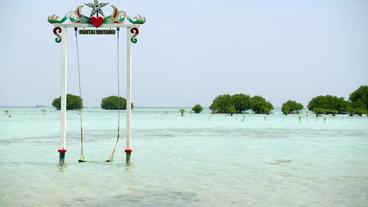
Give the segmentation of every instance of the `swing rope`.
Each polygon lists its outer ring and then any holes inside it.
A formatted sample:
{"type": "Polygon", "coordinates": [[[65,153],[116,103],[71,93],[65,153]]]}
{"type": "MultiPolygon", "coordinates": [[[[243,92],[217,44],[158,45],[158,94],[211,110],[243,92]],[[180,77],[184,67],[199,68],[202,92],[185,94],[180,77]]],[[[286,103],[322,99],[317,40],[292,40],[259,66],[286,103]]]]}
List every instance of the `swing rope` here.
{"type": "Polygon", "coordinates": [[[117,86],[118,104],[118,121],[117,132],[117,136],[115,144],[113,148],[112,152],[106,162],[112,162],[120,137],[120,99],[120,60],[119,62],[120,56],[120,28],[117,28],[117,86]]]}
{"type": "MultiPolygon", "coordinates": [[[[78,28],[75,28],[75,41],[76,45],[77,61],[78,74],[78,78],[79,96],[82,97],[81,76],[80,61],[79,48],[78,37],[78,33],[77,35],[78,28]]],[[[117,92],[118,97],[120,97],[120,63],[119,59],[120,55],[120,28],[117,28],[117,92]]],[[[83,126],[83,108],[79,108],[80,118],[80,142],[81,140],[80,157],[79,162],[85,162],[84,153],[84,147],[83,126]]],[[[120,110],[118,110],[118,114],[117,112],[118,117],[117,136],[115,144],[113,148],[113,150],[106,162],[110,162],[112,161],[120,138],[120,110]]],[[[119,109],[121,104],[120,99],[119,98],[118,106],[119,109]]]]}
{"type": "MultiPolygon", "coordinates": [[[[80,60],[79,50],[78,37],[77,33],[78,29],[79,28],[75,27],[75,35],[76,47],[77,59],[78,77],[79,95],[82,99],[81,79],[80,60]]],[[[80,138],[81,144],[80,153],[80,157],[79,162],[85,162],[84,155],[84,147],[83,128],[83,108],[82,106],[79,110],[80,116],[80,138]]]]}

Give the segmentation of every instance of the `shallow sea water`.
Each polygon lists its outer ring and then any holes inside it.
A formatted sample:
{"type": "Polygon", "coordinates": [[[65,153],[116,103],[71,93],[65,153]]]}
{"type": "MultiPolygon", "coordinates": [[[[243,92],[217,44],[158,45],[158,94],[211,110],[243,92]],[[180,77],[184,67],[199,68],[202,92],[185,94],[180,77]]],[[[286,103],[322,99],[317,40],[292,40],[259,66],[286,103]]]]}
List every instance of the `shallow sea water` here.
{"type": "MultiPolygon", "coordinates": [[[[223,206],[251,206],[255,207],[288,206],[368,207],[368,117],[329,116],[317,118],[313,115],[303,114],[301,124],[297,115],[283,116],[277,112],[271,116],[255,115],[211,115],[208,111],[198,114],[186,113],[184,117],[180,116],[178,108],[136,108],[133,113],[133,146],[132,163],[128,167],[124,162],[125,156],[123,151],[125,142],[121,140],[113,163],[104,162],[110,153],[116,138],[116,112],[91,109],[84,110],[85,140],[85,155],[88,162],[78,164],[79,152],[79,118],[77,110],[68,112],[66,165],[62,167],[58,166],[59,122],[60,113],[50,108],[43,112],[38,108],[0,109],[0,206],[131,206],[135,207],[150,206],[186,206],[190,207],[223,206]],[[9,110],[12,117],[6,115],[4,110],[9,110]]],[[[123,113],[122,124],[122,134],[124,134],[125,118],[123,113]]]]}

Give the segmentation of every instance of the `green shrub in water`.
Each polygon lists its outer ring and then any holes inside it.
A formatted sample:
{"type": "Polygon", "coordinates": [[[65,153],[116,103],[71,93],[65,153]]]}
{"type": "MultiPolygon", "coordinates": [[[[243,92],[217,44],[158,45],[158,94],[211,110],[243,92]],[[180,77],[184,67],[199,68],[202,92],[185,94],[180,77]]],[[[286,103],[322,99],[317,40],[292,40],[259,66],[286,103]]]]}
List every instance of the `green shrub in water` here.
{"type": "Polygon", "coordinates": [[[196,113],[201,113],[203,111],[203,107],[201,105],[197,104],[194,106],[193,105],[192,111],[194,111],[196,113]]]}
{"type": "Polygon", "coordinates": [[[251,107],[250,101],[251,99],[249,95],[243,94],[239,94],[232,95],[226,94],[217,96],[213,101],[210,107],[209,108],[211,109],[212,113],[225,113],[227,114],[242,113],[252,108],[251,107]]]}
{"type": "Polygon", "coordinates": [[[251,98],[250,103],[252,111],[257,114],[270,114],[270,113],[273,109],[273,105],[264,98],[260,96],[255,96],[251,98]]]}
{"type": "MultiPolygon", "coordinates": [[[[66,99],[67,105],[67,110],[74,110],[83,108],[83,99],[82,101],[81,97],[69,94],[67,94],[67,101],[66,99]]],[[[60,110],[61,106],[61,99],[60,97],[53,100],[52,105],[53,106],[58,110],[60,110]]]]}
{"type": "Polygon", "coordinates": [[[300,111],[304,108],[302,104],[300,103],[296,103],[298,102],[290,100],[288,101],[284,103],[283,103],[282,107],[281,111],[282,109],[283,114],[287,115],[288,114],[296,114],[300,113],[300,111]]]}
{"type": "Polygon", "coordinates": [[[309,102],[308,107],[309,110],[312,111],[317,114],[343,114],[348,112],[348,109],[349,105],[347,101],[345,101],[343,97],[339,97],[328,95],[324,96],[319,96],[315,97],[309,102]]]}
{"type": "MultiPolygon", "coordinates": [[[[108,96],[110,97],[103,98],[101,102],[101,107],[102,109],[111,110],[126,110],[126,99],[122,97],[114,96],[108,96]]],[[[133,102],[131,105],[132,109],[134,108],[133,102]]]]}

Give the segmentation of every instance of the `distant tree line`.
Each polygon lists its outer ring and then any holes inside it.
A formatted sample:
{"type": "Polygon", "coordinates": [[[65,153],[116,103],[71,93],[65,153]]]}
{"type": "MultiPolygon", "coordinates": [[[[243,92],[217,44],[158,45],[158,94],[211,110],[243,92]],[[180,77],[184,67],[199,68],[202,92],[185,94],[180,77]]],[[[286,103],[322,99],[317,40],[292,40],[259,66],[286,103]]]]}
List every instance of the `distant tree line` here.
{"type": "MultiPolygon", "coordinates": [[[[348,100],[346,100],[342,97],[338,97],[330,95],[319,96],[315,97],[308,103],[307,108],[317,115],[324,114],[342,114],[359,115],[368,114],[368,86],[361,86],[351,93],[348,100]]],[[[274,108],[271,103],[261,96],[252,96],[240,93],[232,95],[226,94],[217,96],[209,107],[212,113],[231,114],[239,114],[251,111],[256,114],[270,114],[274,108]]],[[[111,96],[102,99],[101,104],[101,108],[108,110],[126,110],[126,99],[122,97],[111,96]]],[[[290,114],[296,114],[301,112],[304,108],[302,104],[292,100],[289,100],[283,104],[281,110],[285,115],[290,114]]],[[[67,94],[67,110],[83,109],[83,98],[71,94],[67,94]]],[[[52,104],[56,109],[60,110],[61,105],[60,102],[60,97],[53,100],[52,104]]],[[[196,113],[201,113],[203,109],[202,105],[196,104],[191,110],[196,113]]],[[[185,111],[181,111],[182,116],[185,111]]],[[[132,109],[134,106],[132,103],[132,109]]]]}
{"type": "MultiPolygon", "coordinates": [[[[313,97],[306,108],[317,115],[326,114],[342,114],[359,115],[368,114],[368,86],[361,86],[351,93],[348,100],[346,100],[342,97],[338,97],[329,95],[313,97]]],[[[249,110],[256,114],[270,114],[273,109],[273,105],[263,97],[257,96],[252,97],[248,95],[240,93],[240,94],[231,95],[227,94],[217,96],[213,101],[210,107],[209,107],[213,113],[238,114],[243,113],[249,110]]],[[[303,105],[293,100],[289,100],[283,104],[281,110],[285,115],[290,114],[298,114],[304,109],[303,105]]]]}

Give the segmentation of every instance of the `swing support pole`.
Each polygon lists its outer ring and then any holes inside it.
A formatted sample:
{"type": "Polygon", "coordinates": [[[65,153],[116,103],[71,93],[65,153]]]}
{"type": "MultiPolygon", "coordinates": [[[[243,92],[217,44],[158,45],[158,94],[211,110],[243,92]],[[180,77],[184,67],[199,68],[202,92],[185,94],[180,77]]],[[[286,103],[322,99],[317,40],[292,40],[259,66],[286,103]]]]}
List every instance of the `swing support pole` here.
{"type": "Polygon", "coordinates": [[[61,126],[60,135],[60,145],[58,150],[59,154],[59,164],[62,165],[64,164],[66,149],[66,101],[67,93],[66,95],[67,89],[67,28],[65,27],[61,27],[61,32],[60,34],[62,38],[61,63],[61,107],[60,111],[61,115],[61,123],[60,128],[61,126]]]}
{"type": "Polygon", "coordinates": [[[132,80],[131,75],[132,64],[131,63],[131,28],[128,27],[127,30],[127,79],[127,94],[126,110],[127,108],[126,117],[126,146],[125,150],[126,156],[126,163],[129,163],[131,158],[132,149],[131,144],[131,109],[132,111],[131,104],[131,85],[132,80]]]}

